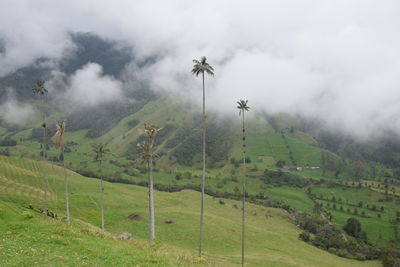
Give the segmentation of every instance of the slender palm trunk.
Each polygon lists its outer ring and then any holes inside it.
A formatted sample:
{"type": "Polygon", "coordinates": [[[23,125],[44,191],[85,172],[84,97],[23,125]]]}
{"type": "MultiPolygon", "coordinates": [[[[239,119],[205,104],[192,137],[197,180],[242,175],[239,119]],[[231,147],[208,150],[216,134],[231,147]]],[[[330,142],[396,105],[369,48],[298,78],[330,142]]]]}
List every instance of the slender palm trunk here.
{"type": "Polygon", "coordinates": [[[101,166],[101,161],[100,159],[99,163],[101,186],[100,204],[101,208],[101,227],[103,233],[105,231],[104,222],[104,195],[103,178],[101,166]]]}
{"type": "MultiPolygon", "coordinates": [[[[42,159],[44,163],[46,159],[46,130],[47,126],[46,123],[46,119],[45,110],[43,110],[43,132],[42,151],[42,159]]],[[[47,215],[48,209],[47,188],[47,182],[45,170],[43,172],[43,178],[44,196],[44,203],[45,209],[44,209],[47,215]]],[[[42,106],[44,109],[44,93],[41,97],[42,106]]]]}
{"type": "Polygon", "coordinates": [[[149,214],[150,218],[149,225],[149,231],[150,243],[155,237],[155,222],[154,205],[154,201],[153,184],[153,180],[152,176],[153,168],[152,156],[151,154],[148,164],[149,174],[148,174],[149,194],[149,214]]]}
{"type": "Polygon", "coordinates": [[[242,120],[243,126],[242,130],[243,136],[242,141],[243,139],[243,171],[243,190],[242,209],[242,266],[244,266],[244,262],[245,244],[245,209],[246,189],[246,168],[245,163],[246,165],[246,159],[245,155],[246,151],[245,138],[245,126],[244,115],[244,111],[243,109],[242,120]]]}
{"type": "Polygon", "coordinates": [[[66,216],[67,214],[66,220],[67,224],[70,224],[70,217],[69,202],[68,185],[66,169],[65,165],[65,161],[64,157],[65,157],[64,149],[62,149],[63,162],[64,178],[65,195],[66,201],[66,216]]]}
{"type": "Polygon", "coordinates": [[[200,221],[199,242],[199,257],[201,257],[202,251],[202,236],[203,226],[204,208],[205,178],[206,155],[206,125],[205,104],[205,89],[204,76],[204,72],[202,73],[203,89],[203,112],[202,116],[203,144],[203,165],[202,176],[201,197],[201,202],[200,221]]]}

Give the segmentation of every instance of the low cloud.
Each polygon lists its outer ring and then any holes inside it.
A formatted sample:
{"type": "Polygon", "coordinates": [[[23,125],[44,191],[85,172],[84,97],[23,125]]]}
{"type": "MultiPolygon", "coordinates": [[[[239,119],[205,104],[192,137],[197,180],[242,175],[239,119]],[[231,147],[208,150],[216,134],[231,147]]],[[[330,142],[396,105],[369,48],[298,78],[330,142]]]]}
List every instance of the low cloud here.
{"type": "MultiPolygon", "coordinates": [[[[48,0],[40,1],[40,9],[30,0],[3,0],[0,5],[0,38],[3,42],[0,69],[0,77],[39,58],[48,57],[57,60],[74,50],[70,37],[70,32],[92,32],[102,37],[122,42],[131,47],[136,61],[147,63],[136,70],[134,80],[144,79],[155,90],[189,95],[196,102],[201,104],[201,79],[191,78],[192,59],[205,55],[215,68],[214,79],[206,78],[208,107],[235,114],[235,102],[239,99],[248,99],[253,111],[284,112],[324,120],[329,126],[359,136],[378,134],[382,129],[387,128],[400,132],[400,74],[400,39],[398,32],[400,2],[391,0],[373,1],[342,0],[334,1],[255,0],[251,4],[233,0],[187,2],[183,0],[173,0],[166,2],[151,0],[120,0],[116,1],[96,0],[81,1],[77,0],[56,2],[48,0]]],[[[102,75],[101,67],[95,64],[89,64],[67,79],[70,89],[66,95],[77,104],[92,105],[121,97],[121,83],[112,77],[102,75]]]]}
{"type": "Polygon", "coordinates": [[[69,88],[66,93],[66,101],[70,101],[74,104],[79,105],[92,106],[103,103],[120,99],[122,95],[122,83],[110,76],[104,75],[102,73],[102,67],[95,63],[89,63],[82,68],[76,71],[69,79],[69,88]]]}
{"type": "Polygon", "coordinates": [[[0,119],[4,120],[7,124],[13,125],[24,126],[24,124],[31,122],[34,117],[34,110],[32,106],[31,105],[19,102],[13,99],[8,99],[2,104],[0,104],[0,119]]]}

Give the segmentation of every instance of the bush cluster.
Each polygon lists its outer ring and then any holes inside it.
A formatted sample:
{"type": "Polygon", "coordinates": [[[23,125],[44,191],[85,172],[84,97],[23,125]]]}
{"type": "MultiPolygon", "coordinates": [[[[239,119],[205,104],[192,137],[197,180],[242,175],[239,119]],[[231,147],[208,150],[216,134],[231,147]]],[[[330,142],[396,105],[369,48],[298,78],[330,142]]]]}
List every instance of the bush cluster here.
{"type": "Polygon", "coordinates": [[[304,232],[299,235],[300,239],[313,245],[339,256],[349,258],[360,260],[368,260],[381,258],[380,257],[382,253],[381,249],[368,242],[365,232],[361,232],[361,226],[357,221],[354,225],[354,217],[349,226],[345,227],[354,238],[346,238],[342,231],[336,228],[327,221],[310,215],[306,213],[294,213],[295,224],[306,232],[304,232]]]}

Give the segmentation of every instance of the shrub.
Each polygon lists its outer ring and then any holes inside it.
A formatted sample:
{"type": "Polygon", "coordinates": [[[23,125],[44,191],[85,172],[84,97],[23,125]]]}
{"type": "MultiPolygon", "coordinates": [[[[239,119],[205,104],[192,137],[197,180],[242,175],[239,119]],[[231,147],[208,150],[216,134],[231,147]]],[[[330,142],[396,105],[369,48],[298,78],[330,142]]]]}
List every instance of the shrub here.
{"type": "Polygon", "coordinates": [[[309,181],[301,177],[299,177],[289,173],[280,171],[273,171],[266,169],[262,178],[263,182],[267,184],[272,184],[277,186],[281,186],[286,185],[294,187],[304,187],[308,185],[309,181]]]}
{"type": "Polygon", "coordinates": [[[278,160],[275,165],[276,167],[281,168],[287,163],[283,160],[278,160]]]}
{"type": "Polygon", "coordinates": [[[311,238],[309,233],[307,232],[303,232],[299,234],[299,238],[305,242],[309,242],[311,238]]]}
{"type": "Polygon", "coordinates": [[[359,221],[355,218],[350,218],[346,221],[348,222],[343,226],[343,230],[348,234],[354,237],[359,237],[361,232],[361,225],[359,221]]]}

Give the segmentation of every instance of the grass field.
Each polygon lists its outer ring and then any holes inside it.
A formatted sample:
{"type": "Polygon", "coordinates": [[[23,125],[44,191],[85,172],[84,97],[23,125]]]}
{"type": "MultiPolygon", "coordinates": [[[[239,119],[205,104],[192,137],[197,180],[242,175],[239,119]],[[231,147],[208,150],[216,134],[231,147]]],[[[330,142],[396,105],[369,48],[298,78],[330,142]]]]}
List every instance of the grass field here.
{"type": "Polygon", "coordinates": [[[123,241],[108,233],[101,233],[99,229],[76,219],[72,227],[59,220],[48,219],[41,214],[29,211],[17,204],[0,200],[0,231],[1,239],[0,248],[0,256],[1,266],[107,266],[202,266],[208,264],[203,260],[197,259],[182,250],[178,253],[174,250],[162,245],[149,246],[146,242],[135,240],[123,241]]]}
{"type": "MultiPolygon", "coordinates": [[[[100,224],[100,213],[98,205],[99,191],[99,180],[86,178],[69,171],[71,213],[73,221],[71,226],[67,227],[61,222],[34,214],[34,218],[30,220],[23,219],[22,215],[29,203],[36,207],[43,206],[42,182],[38,173],[45,170],[48,175],[51,201],[50,208],[55,211],[62,217],[64,212],[62,169],[56,166],[18,158],[0,156],[0,202],[1,214],[0,229],[3,242],[0,252],[0,261],[8,266],[16,265],[23,266],[31,265],[42,260],[61,265],[84,264],[94,266],[113,261],[121,254],[115,265],[123,265],[127,262],[134,262],[141,266],[163,265],[168,266],[197,264],[194,256],[196,252],[199,206],[199,193],[188,190],[175,193],[156,192],[156,232],[157,244],[167,247],[166,252],[149,249],[144,245],[148,235],[147,188],[130,185],[105,183],[105,217],[107,234],[111,237],[99,237],[95,234],[81,234],[81,232],[91,231],[100,224]],[[131,232],[135,240],[128,244],[114,239],[113,236],[121,232],[131,232]],[[137,220],[127,219],[130,214],[137,214],[137,220]],[[10,255],[18,256],[10,259],[10,255]]],[[[360,262],[341,258],[318,249],[303,242],[298,239],[299,229],[292,225],[288,214],[279,209],[267,208],[249,204],[246,211],[247,221],[247,231],[246,252],[247,266],[380,266],[377,261],[360,262]]],[[[204,237],[205,264],[219,266],[233,266],[240,264],[240,209],[235,207],[241,205],[237,201],[206,197],[206,207],[204,237]]],[[[291,192],[296,197],[300,192],[291,192]]]]}

